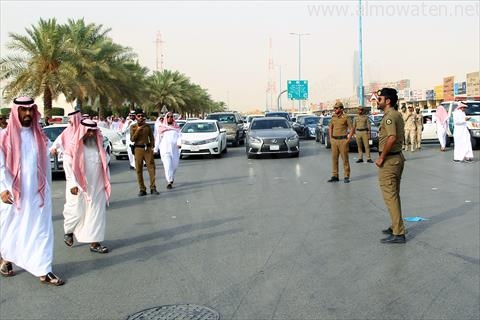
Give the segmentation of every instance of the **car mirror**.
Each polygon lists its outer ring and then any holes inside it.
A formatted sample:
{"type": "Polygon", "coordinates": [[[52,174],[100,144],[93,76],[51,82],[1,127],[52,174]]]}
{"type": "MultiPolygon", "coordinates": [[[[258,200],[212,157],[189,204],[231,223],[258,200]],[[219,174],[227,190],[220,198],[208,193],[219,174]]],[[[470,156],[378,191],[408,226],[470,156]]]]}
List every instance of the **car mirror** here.
{"type": "Polygon", "coordinates": [[[226,129],[224,128],[220,128],[220,132],[222,133],[226,132],[226,129]]]}

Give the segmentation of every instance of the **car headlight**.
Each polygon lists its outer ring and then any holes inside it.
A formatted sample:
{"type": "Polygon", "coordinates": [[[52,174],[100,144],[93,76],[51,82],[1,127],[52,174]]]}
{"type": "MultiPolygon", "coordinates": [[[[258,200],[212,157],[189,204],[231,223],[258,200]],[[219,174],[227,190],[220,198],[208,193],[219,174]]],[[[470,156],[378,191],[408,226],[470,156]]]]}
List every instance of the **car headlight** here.
{"type": "Polygon", "coordinates": [[[210,139],[208,139],[201,141],[202,143],[200,144],[206,144],[216,142],[218,141],[218,136],[210,139]]]}
{"type": "Polygon", "coordinates": [[[294,141],[299,139],[298,135],[296,134],[288,137],[287,137],[286,141],[289,142],[294,141]]]}
{"type": "Polygon", "coordinates": [[[252,143],[262,143],[262,140],[256,137],[254,137],[250,136],[249,138],[249,142],[252,143]]]}
{"type": "Polygon", "coordinates": [[[315,128],[309,128],[310,133],[314,134],[315,132],[315,128]]]}

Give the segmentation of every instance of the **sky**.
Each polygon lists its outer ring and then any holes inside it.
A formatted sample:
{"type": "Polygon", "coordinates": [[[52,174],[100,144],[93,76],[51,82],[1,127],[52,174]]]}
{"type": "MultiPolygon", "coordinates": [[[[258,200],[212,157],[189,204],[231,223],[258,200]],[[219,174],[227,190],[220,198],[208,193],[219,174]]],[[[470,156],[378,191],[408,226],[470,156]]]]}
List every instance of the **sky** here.
{"type": "MultiPolygon", "coordinates": [[[[301,80],[309,80],[309,98],[307,103],[318,103],[351,96],[358,81],[353,74],[354,54],[358,49],[358,1],[125,1],[14,1],[0,0],[1,7],[0,40],[2,57],[8,54],[5,45],[9,40],[9,33],[26,34],[25,30],[38,23],[39,19],[56,18],[61,24],[70,19],[84,18],[87,23],[94,23],[111,29],[109,35],[117,43],[130,48],[137,54],[140,64],[154,71],[163,62],[163,69],[178,70],[208,91],[214,100],[227,102],[229,109],[243,111],[276,106],[278,92],[285,89],[287,80],[298,80],[300,63],[301,80]],[[159,32],[163,41],[160,47],[155,44],[159,32]],[[269,82],[274,85],[274,90],[267,91],[269,82]],[[156,57],[161,50],[163,59],[156,57]]],[[[365,85],[372,81],[395,81],[410,78],[412,89],[430,89],[443,83],[443,77],[455,75],[455,82],[465,81],[467,73],[480,70],[480,1],[428,1],[362,1],[363,55],[363,73],[365,85]]],[[[294,103],[282,95],[282,104],[288,106],[294,103]]]]}

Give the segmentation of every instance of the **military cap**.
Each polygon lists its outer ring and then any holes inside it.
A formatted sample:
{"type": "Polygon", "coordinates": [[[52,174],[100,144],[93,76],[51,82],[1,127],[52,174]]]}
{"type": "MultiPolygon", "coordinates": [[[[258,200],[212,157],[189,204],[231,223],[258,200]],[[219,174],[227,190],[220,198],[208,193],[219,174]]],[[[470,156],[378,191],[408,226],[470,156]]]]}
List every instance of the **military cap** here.
{"type": "Polygon", "coordinates": [[[334,108],[337,108],[344,109],[344,106],[342,102],[338,101],[337,101],[334,106],[334,108]]]}

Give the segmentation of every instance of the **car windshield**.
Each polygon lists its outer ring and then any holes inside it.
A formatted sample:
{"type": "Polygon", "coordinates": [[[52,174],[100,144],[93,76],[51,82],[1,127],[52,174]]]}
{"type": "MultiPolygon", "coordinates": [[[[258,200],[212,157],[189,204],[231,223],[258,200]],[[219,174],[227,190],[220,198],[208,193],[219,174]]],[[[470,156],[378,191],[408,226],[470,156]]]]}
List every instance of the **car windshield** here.
{"type": "Polygon", "coordinates": [[[235,116],[230,114],[209,114],[207,118],[209,119],[216,120],[222,123],[236,123],[235,116]]]}
{"type": "Polygon", "coordinates": [[[184,133],[200,133],[211,132],[215,132],[217,131],[216,127],[214,123],[187,123],[183,126],[182,131],[184,133]]]}
{"type": "Polygon", "coordinates": [[[284,129],[289,128],[289,125],[287,121],[282,119],[267,119],[269,120],[254,121],[253,120],[252,125],[251,129],[253,130],[272,129],[284,129]]]}
{"type": "Polygon", "coordinates": [[[64,126],[59,126],[57,127],[49,127],[43,128],[43,130],[46,135],[51,142],[55,141],[60,134],[64,131],[66,127],[64,126]]]}
{"type": "Polygon", "coordinates": [[[270,112],[265,114],[266,117],[282,117],[288,120],[289,120],[289,116],[288,113],[284,112],[270,112]]]}
{"type": "Polygon", "coordinates": [[[465,110],[465,114],[468,115],[480,115],[480,102],[466,102],[465,104],[468,106],[465,110]]]}
{"type": "Polygon", "coordinates": [[[320,118],[313,117],[311,118],[305,118],[305,124],[308,125],[316,125],[318,123],[319,119],[320,118]]]}

